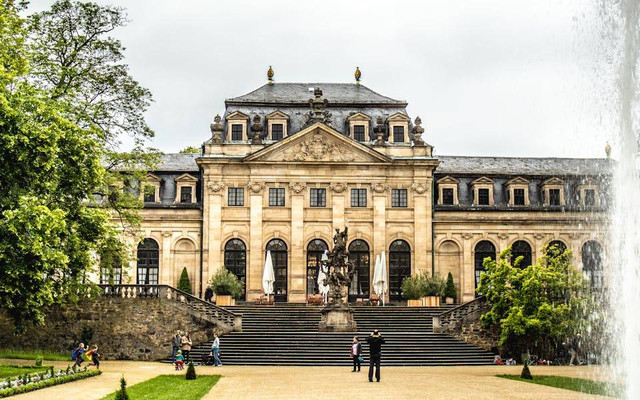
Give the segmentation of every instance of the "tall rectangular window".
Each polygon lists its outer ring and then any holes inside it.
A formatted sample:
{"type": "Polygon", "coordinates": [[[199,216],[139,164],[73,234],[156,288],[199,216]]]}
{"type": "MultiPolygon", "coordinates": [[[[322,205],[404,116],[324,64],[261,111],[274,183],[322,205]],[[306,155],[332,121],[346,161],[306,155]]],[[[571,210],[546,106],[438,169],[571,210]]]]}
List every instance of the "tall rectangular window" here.
{"type": "Polygon", "coordinates": [[[232,124],[231,129],[231,140],[234,141],[242,141],[243,139],[243,125],[241,124],[232,124]]]}
{"type": "Polygon", "coordinates": [[[442,196],[443,196],[442,200],[442,204],[447,205],[453,205],[454,203],[454,192],[453,188],[443,188],[442,191],[442,196]]]}
{"type": "Polygon", "coordinates": [[[585,197],[584,202],[585,206],[595,206],[596,204],[595,191],[594,189],[585,189],[584,191],[585,197]]]}
{"type": "Polygon", "coordinates": [[[367,205],[367,190],[365,189],[351,189],[351,207],[366,207],[367,205]]]}
{"type": "Polygon", "coordinates": [[[285,204],[285,189],[283,188],[270,188],[269,191],[269,206],[284,206],[285,204]]]}
{"type": "Polygon", "coordinates": [[[405,140],[404,126],[394,126],[393,129],[393,141],[397,143],[406,141],[405,140]]]}
{"type": "Polygon", "coordinates": [[[144,189],[144,202],[156,202],[155,190],[155,186],[151,185],[145,185],[143,191],[144,189]]]}
{"type": "Polygon", "coordinates": [[[513,190],[514,196],[514,205],[525,205],[525,190],[523,189],[515,189],[513,190]]]}
{"type": "Polygon", "coordinates": [[[478,205],[489,205],[489,189],[485,188],[481,188],[477,190],[478,194],[478,205]]]}
{"type": "Polygon", "coordinates": [[[313,207],[326,207],[326,189],[322,188],[311,188],[310,191],[310,206],[313,207]]]}
{"type": "Polygon", "coordinates": [[[229,188],[228,191],[228,206],[244,206],[244,188],[229,188]]]}
{"type": "Polygon", "coordinates": [[[407,189],[392,189],[391,197],[392,207],[407,207],[407,189]]]}
{"type": "Polygon", "coordinates": [[[554,206],[558,206],[561,204],[560,201],[560,189],[549,189],[549,205],[554,206]]]}
{"type": "Polygon", "coordinates": [[[363,125],[354,125],[353,130],[354,140],[362,142],[365,141],[365,126],[363,125]]]}
{"type": "Polygon", "coordinates": [[[283,138],[283,132],[284,132],[283,128],[283,124],[272,124],[271,127],[271,132],[272,140],[277,141],[282,140],[283,138]]]}
{"type": "Polygon", "coordinates": [[[192,203],[192,194],[193,196],[192,189],[194,189],[190,186],[184,186],[180,188],[180,202],[183,203],[192,203]]]}

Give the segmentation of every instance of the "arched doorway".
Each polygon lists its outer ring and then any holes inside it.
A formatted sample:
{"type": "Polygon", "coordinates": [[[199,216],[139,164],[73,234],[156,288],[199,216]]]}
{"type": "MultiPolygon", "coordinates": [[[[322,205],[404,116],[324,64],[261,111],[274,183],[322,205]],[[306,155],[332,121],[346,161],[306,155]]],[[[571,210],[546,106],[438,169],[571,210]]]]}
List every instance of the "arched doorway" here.
{"type": "Polygon", "coordinates": [[[354,264],[354,273],[349,290],[348,301],[353,302],[358,298],[369,298],[370,278],[370,249],[368,244],[364,240],[358,239],[351,242],[348,248],[350,261],[354,264]]]}
{"type": "Polygon", "coordinates": [[[318,281],[318,275],[322,260],[323,255],[328,248],[327,243],[320,239],[314,239],[307,245],[307,294],[319,294],[318,281]]]}
{"type": "Polygon", "coordinates": [[[531,247],[527,241],[520,240],[513,243],[511,247],[512,251],[511,263],[513,266],[518,257],[522,257],[522,259],[518,266],[521,269],[523,269],[531,265],[532,265],[532,251],[531,247]]]}
{"type": "Polygon", "coordinates": [[[401,286],[404,279],[411,275],[411,253],[409,244],[403,240],[396,240],[389,246],[389,297],[391,301],[398,301],[402,299],[402,295],[401,286]]]}
{"type": "Polygon", "coordinates": [[[558,253],[562,254],[566,251],[567,247],[565,243],[563,241],[559,240],[552,240],[547,246],[547,250],[553,248],[557,249],[558,253]]]}
{"type": "Polygon", "coordinates": [[[585,243],[582,248],[582,256],[583,272],[588,279],[590,280],[591,286],[594,290],[601,290],[603,287],[603,251],[601,245],[596,241],[591,240],[585,243]]]}
{"type": "Polygon", "coordinates": [[[274,300],[278,302],[287,302],[287,292],[288,288],[287,281],[288,256],[287,245],[283,240],[277,239],[273,239],[267,243],[266,250],[271,252],[271,256],[273,265],[275,278],[274,287],[274,300]]]}
{"type": "Polygon", "coordinates": [[[474,250],[474,259],[475,281],[475,288],[477,288],[479,284],[481,274],[485,271],[484,264],[484,260],[489,257],[492,261],[496,261],[496,249],[493,243],[487,240],[484,240],[477,243],[474,250]]]}
{"type": "Polygon", "coordinates": [[[246,286],[246,245],[241,239],[231,239],[226,244],[224,250],[224,263],[225,267],[239,279],[243,286],[243,293],[239,300],[245,300],[246,286]]]}
{"type": "Polygon", "coordinates": [[[159,254],[159,248],[158,243],[153,239],[147,238],[140,242],[137,249],[137,275],[136,282],[137,284],[152,285],[158,285],[159,254]]]}

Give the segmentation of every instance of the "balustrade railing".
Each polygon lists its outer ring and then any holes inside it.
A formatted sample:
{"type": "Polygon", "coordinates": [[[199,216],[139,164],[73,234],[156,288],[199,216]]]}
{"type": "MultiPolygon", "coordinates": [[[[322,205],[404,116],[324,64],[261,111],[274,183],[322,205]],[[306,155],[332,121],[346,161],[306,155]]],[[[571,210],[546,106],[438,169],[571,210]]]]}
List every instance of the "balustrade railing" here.
{"type": "Polygon", "coordinates": [[[463,323],[471,322],[473,320],[477,320],[490,307],[485,296],[479,296],[473,300],[453,308],[433,317],[433,326],[434,332],[443,332],[460,329],[463,323]]]}
{"type": "Polygon", "coordinates": [[[177,302],[184,305],[196,316],[224,326],[229,330],[242,331],[242,315],[225,309],[168,285],[151,285],[133,284],[111,285],[102,284],[97,286],[101,289],[101,297],[133,299],[147,299],[151,298],[164,299],[177,302]]]}

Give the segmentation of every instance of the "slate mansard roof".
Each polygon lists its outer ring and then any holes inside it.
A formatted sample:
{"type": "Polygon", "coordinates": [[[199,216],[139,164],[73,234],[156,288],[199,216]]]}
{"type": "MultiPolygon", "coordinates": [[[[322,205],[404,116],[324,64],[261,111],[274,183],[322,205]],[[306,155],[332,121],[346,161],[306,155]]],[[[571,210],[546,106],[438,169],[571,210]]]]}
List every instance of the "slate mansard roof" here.
{"type": "Polygon", "coordinates": [[[455,175],[460,174],[477,176],[482,175],[539,176],[591,176],[605,174],[610,174],[612,166],[612,160],[592,158],[536,158],[502,157],[458,156],[435,156],[440,162],[435,172],[438,175],[455,175]]]}

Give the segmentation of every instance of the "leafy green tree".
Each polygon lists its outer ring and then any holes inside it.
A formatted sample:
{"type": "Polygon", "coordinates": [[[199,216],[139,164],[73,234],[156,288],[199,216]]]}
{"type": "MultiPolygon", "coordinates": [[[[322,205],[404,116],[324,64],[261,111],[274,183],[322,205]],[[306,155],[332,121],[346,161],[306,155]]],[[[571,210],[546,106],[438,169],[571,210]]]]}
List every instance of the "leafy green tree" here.
{"type": "Polygon", "coordinates": [[[242,296],[244,289],[242,284],[236,275],[223,266],[213,275],[209,282],[215,295],[230,295],[235,299],[239,299],[242,296]]]}
{"type": "Polygon", "coordinates": [[[186,267],[182,270],[177,289],[187,293],[192,294],[191,286],[189,278],[186,267]]]}
{"type": "MultiPolygon", "coordinates": [[[[594,308],[594,302],[586,281],[582,274],[571,266],[571,251],[560,252],[557,248],[549,248],[536,263],[523,269],[517,268],[510,264],[511,248],[507,248],[496,262],[489,259],[484,260],[485,273],[481,275],[478,291],[485,294],[490,305],[489,311],[481,317],[486,326],[500,326],[500,344],[513,350],[525,352],[534,351],[540,356],[551,359],[563,341],[579,332],[585,332],[588,324],[588,316],[594,308]]],[[[518,264],[518,259],[513,263],[518,264]]]]}
{"type": "Polygon", "coordinates": [[[189,146],[179,151],[179,153],[186,154],[197,154],[201,153],[201,148],[192,146],[189,146]]]}

